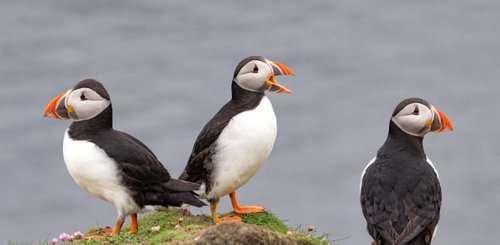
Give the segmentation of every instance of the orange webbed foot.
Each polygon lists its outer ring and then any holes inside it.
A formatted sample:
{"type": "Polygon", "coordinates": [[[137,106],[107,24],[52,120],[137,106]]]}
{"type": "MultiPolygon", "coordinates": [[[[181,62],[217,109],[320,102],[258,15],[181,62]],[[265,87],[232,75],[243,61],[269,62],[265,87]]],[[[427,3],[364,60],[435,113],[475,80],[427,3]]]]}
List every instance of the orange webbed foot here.
{"type": "Polygon", "coordinates": [[[263,207],[259,206],[241,206],[236,198],[236,196],[235,192],[233,192],[229,194],[233,208],[234,212],[238,214],[244,214],[262,212],[266,210],[263,207]]]}
{"type": "Polygon", "coordinates": [[[218,218],[217,222],[216,222],[217,224],[225,222],[242,222],[242,219],[238,216],[224,216],[226,217],[222,217],[218,218]]]}
{"type": "MultiPolygon", "coordinates": [[[[107,227],[103,228],[100,230],[98,235],[95,235],[87,236],[86,239],[102,238],[106,236],[115,236],[119,234],[121,230],[124,221],[123,219],[119,217],[116,221],[115,228],[107,227]]],[[[132,228],[131,231],[133,230],[132,228]]]]}
{"type": "Polygon", "coordinates": [[[244,214],[253,213],[264,212],[265,210],[265,208],[260,206],[241,206],[243,207],[238,207],[238,209],[234,209],[234,212],[238,214],[244,214]]]}

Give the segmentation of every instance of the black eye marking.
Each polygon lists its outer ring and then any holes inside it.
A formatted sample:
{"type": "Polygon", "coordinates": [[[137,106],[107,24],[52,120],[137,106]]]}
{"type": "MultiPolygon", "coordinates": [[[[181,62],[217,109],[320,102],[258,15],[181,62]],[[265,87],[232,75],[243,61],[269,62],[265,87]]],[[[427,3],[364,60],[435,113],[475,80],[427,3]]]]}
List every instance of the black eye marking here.
{"type": "Polygon", "coordinates": [[[412,115],[419,115],[419,109],[417,105],[416,105],[413,112],[412,111],[412,115]]]}
{"type": "Polygon", "coordinates": [[[257,65],[255,65],[253,69],[253,73],[258,73],[259,70],[257,65]]]}
{"type": "Polygon", "coordinates": [[[83,101],[88,100],[85,96],[83,92],[80,97],[81,100],[83,101]]]}

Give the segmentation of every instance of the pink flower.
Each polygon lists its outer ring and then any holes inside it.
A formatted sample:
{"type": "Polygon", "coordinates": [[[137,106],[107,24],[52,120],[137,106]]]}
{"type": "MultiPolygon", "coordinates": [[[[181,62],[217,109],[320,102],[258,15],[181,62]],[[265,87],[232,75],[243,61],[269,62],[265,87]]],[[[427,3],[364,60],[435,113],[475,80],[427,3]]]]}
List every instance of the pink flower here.
{"type": "Polygon", "coordinates": [[[73,235],[74,239],[78,239],[76,240],[84,238],[84,234],[79,231],[76,232],[75,231],[73,235]]]}
{"type": "Polygon", "coordinates": [[[154,226],[156,227],[152,227],[151,230],[153,234],[155,234],[162,228],[159,226],[154,226]]]}
{"type": "Polygon", "coordinates": [[[58,239],[56,238],[52,238],[50,242],[52,244],[56,244],[58,241],[58,239]]]}
{"type": "Polygon", "coordinates": [[[70,237],[67,233],[64,232],[59,235],[59,240],[62,241],[69,241],[70,237]]]}

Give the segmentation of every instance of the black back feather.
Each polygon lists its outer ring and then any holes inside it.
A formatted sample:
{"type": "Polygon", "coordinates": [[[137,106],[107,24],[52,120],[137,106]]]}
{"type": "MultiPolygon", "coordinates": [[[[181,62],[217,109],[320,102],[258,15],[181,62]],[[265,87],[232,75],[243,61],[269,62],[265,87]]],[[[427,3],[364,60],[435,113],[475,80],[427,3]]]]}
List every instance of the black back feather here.
{"type": "Polygon", "coordinates": [[[405,133],[391,121],[388,138],[377,154],[375,162],[368,167],[362,181],[361,196],[361,202],[363,213],[367,221],[368,231],[377,244],[430,244],[434,228],[438,224],[441,202],[441,188],[437,175],[432,167],[427,163],[422,144],[423,138],[409,135],[405,133]]]}

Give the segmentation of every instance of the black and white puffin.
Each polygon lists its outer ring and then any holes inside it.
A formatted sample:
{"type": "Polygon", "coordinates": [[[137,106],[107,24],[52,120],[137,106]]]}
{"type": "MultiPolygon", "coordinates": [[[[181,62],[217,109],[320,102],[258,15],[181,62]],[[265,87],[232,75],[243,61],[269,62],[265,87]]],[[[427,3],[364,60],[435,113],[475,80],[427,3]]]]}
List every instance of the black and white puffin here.
{"type": "Polygon", "coordinates": [[[452,125],[446,115],[423,99],[419,98],[408,98],[399,103],[393,112],[386,141],[378,151],[376,157],[372,159],[363,171],[361,179],[360,192],[361,207],[367,223],[368,232],[375,241],[371,244],[384,245],[401,245],[406,244],[417,245],[430,244],[436,229],[440,215],[441,199],[441,189],[438,174],[433,164],[425,154],[422,143],[424,135],[430,132],[444,132],[453,130],[452,125]]]}
{"type": "Polygon", "coordinates": [[[199,207],[205,204],[198,199],[193,191],[199,188],[198,184],[178,180],[171,178],[168,172],[150,149],[140,141],[128,134],[112,129],[112,109],[110,97],[102,84],[94,79],[87,79],[78,83],[71,89],[55,97],[47,106],[45,110],[45,116],[57,119],[70,119],[74,121],[67,130],[64,137],[63,150],[64,160],[71,176],[78,185],[98,198],[113,203],[117,209],[118,215],[114,229],[109,228],[104,230],[106,235],[118,235],[127,215],[131,215],[131,234],[136,233],[138,229],[137,220],[137,213],[146,205],[177,206],[187,204],[199,207]]]}
{"type": "Polygon", "coordinates": [[[277,132],[276,117],[269,99],[264,95],[266,90],[278,93],[291,93],[288,89],[276,82],[275,75],[295,75],[291,69],[280,63],[270,61],[263,57],[257,56],[252,56],[244,59],[236,66],[232,82],[232,99],[226,103],[204,127],[197,138],[187,164],[179,179],[201,184],[201,189],[196,193],[210,202],[212,216],[214,223],[226,221],[242,221],[239,216],[218,218],[216,210],[217,204],[222,196],[229,195],[235,212],[239,214],[245,213],[262,212],[265,208],[257,206],[240,206],[235,195],[235,191],[247,182],[260,168],[271,152],[274,144],[277,132]]]}

